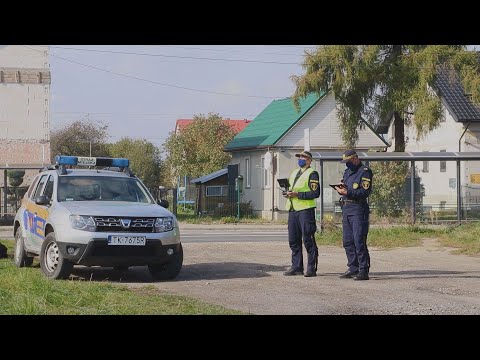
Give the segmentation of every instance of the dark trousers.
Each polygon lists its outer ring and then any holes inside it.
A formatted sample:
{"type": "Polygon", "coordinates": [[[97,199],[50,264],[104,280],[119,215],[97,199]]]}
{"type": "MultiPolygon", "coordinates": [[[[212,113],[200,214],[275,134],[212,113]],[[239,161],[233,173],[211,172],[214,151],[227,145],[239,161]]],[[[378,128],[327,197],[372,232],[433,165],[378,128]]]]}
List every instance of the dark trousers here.
{"type": "Polygon", "coordinates": [[[315,208],[305,209],[305,210],[289,212],[288,223],[288,231],[289,245],[292,252],[292,269],[299,271],[303,271],[304,269],[302,249],[302,239],[307,252],[307,272],[316,272],[318,259],[318,249],[315,240],[316,225],[315,216],[315,208]]]}
{"type": "Polygon", "coordinates": [[[348,204],[343,207],[343,246],[345,249],[348,263],[347,264],[349,270],[354,272],[358,271],[368,273],[370,266],[370,258],[367,243],[367,239],[369,224],[369,210],[368,205],[348,204]]]}

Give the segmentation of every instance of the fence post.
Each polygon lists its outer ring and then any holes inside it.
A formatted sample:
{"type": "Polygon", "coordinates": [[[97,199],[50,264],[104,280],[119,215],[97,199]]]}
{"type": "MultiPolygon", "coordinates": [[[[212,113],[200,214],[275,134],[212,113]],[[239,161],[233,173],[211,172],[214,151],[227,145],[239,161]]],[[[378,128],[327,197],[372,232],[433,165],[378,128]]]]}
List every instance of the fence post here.
{"type": "Polygon", "coordinates": [[[177,215],[177,188],[173,188],[172,191],[172,212],[176,217],[177,215]]]}
{"type": "Polygon", "coordinates": [[[7,217],[7,198],[8,186],[7,173],[7,169],[4,169],[4,206],[4,213],[3,211],[4,219],[8,218],[7,217]]]}
{"type": "Polygon", "coordinates": [[[416,221],[416,217],[415,200],[415,161],[411,161],[411,175],[410,179],[411,183],[411,199],[411,221],[412,225],[414,225],[416,221]]]}
{"type": "Polygon", "coordinates": [[[237,186],[237,221],[239,221],[240,217],[240,186],[237,186]]]}

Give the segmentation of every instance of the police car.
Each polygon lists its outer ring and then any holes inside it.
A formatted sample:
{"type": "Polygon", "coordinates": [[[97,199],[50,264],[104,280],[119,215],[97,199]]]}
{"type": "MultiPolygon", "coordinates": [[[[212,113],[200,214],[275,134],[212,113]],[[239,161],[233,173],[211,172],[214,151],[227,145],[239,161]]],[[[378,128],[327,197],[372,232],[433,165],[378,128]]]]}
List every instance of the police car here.
{"type": "Polygon", "coordinates": [[[111,267],[124,270],[131,266],[147,266],[153,278],[157,280],[173,280],[181,271],[183,260],[183,252],[177,220],[173,214],[163,207],[169,205],[164,199],[157,204],[145,186],[129,169],[129,160],[122,158],[111,158],[64,156],[56,155],[56,164],[41,171],[35,178],[24,197],[14,220],[14,234],[15,238],[14,261],[18,267],[31,266],[35,256],[39,256],[41,272],[50,279],[64,279],[69,277],[74,265],[98,266],[111,267]],[[82,165],[90,167],[78,169],[82,165]]]}

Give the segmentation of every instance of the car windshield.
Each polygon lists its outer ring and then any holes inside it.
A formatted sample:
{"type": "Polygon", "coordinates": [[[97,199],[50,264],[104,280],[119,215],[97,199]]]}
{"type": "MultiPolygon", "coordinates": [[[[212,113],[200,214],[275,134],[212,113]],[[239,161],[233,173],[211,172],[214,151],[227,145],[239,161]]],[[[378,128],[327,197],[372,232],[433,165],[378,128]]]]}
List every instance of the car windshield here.
{"type": "Polygon", "coordinates": [[[75,176],[69,175],[59,177],[57,198],[58,196],[58,201],[122,201],[130,202],[151,203],[155,202],[138,179],[134,178],[111,177],[105,176],[75,176]]]}

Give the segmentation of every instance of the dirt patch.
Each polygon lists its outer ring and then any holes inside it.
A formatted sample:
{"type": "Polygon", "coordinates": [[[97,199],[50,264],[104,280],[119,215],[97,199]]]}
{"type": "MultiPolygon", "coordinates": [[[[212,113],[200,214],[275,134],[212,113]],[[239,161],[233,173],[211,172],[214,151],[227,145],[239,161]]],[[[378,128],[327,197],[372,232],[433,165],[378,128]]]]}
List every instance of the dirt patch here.
{"type": "Polygon", "coordinates": [[[163,292],[189,296],[233,309],[255,314],[480,314],[480,258],[461,255],[452,255],[448,249],[439,247],[434,239],[425,239],[422,247],[396,249],[387,251],[370,249],[372,265],[369,281],[355,281],[351,279],[340,279],[337,275],[346,270],[346,257],[343,249],[335,247],[320,247],[319,265],[317,277],[307,278],[302,276],[284,277],[283,272],[290,267],[290,250],[285,242],[245,243],[194,243],[184,244],[185,263],[177,281],[153,283],[145,268],[137,268],[123,275],[119,281],[133,287],[145,286],[147,282],[163,292]]]}

